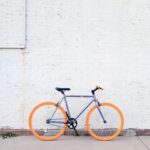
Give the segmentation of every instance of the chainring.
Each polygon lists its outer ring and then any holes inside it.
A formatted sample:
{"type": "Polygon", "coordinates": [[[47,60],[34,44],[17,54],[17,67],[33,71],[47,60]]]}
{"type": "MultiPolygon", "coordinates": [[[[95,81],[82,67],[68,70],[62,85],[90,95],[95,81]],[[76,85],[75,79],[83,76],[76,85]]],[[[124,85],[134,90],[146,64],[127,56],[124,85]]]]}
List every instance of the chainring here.
{"type": "Polygon", "coordinates": [[[77,127],[77,123],[78,124],[76,119],[74,118],[69,118],[67,122],[67,125],[69,129],[72,129],[77,127]],[[73,126],[74,126],[74,127],[73,128],[73,126]]]}

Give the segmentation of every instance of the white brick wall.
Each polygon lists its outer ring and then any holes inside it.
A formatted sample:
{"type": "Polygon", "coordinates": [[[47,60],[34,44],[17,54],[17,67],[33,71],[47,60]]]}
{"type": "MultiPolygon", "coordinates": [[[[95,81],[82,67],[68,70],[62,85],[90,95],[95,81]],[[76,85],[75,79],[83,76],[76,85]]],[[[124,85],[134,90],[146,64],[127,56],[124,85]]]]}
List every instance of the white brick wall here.
{"type": "Polygon", "coordinates": [[[0,0],[0,48],[24,48],[25,46],[25,0],[0,0]]]}
{"type": "MultiPolygon", "coordinates": [[[[141,1],[135,0],[127,0],[123,1],[117,0],[78,0],[74,1],[66,0],[27,0],[27,48],[23,50],[0,49],[0,72],[1,76],[0,83],[0,127],[7,126],[15,128],[28,128],[28,116],[32,107],[40,102],[51,100],[57,101],[60,96],[54,89],[57,86],[72,87],[71,94],[89,94],[90,90],[97,85],[101,85],[105,89],[101,97],[102,101],[112,102],[119,106],[123,112],[125,119],[125,128],[150,128],[149,94],[150,88],[150,68],[149,70],[150,61],[150,1],[146,0],[141,1]]],[[[71,103],[75,113],[80,109],[78,108],[87,102],[74,99],[71,103]]],[[[80,127],[82,128],[84,124],[84,119],[82,117],[80,127]]]]}

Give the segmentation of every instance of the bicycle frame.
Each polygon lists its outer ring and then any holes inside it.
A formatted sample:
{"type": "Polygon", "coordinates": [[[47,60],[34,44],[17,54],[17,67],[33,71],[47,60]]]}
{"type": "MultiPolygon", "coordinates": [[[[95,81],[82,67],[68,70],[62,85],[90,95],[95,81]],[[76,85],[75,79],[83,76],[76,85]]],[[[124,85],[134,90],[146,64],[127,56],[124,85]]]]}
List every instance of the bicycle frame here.
{"type": "Polygon", "coordinates": [[[64,96],[60,102],[62,102],[64,100],[66,107],[68,116],[69,116],[70,119],[71,117],[71,115],[70,110],[68,106],[67,97],[78,98],[92,98],[92,100],[80,111],[82,112],[79,112],[75,118],[76,119],[78,119],[87,108],[94,102],[96,103],[97,102],[96,99],[95,95],[64,95],[64,96]]]}
{"type": "MultiPolygon", "coordinates": [[[[65,92],[63,95],[63,98],[56,104],[59,105],[64,101],[65,102],[66,110],[66,111],[68,118],[71,118],[71,115],[67,100],[67,97],[78,98],[92,98],[92,100],[86,105],[87,106],[83,108],[81,112],[79,112],[75,118],[76,119],[78,119],[87,108],[88,108],[94,101],[96,105],[101,117],[102,117],[103,121],[105,122],[104,116],[103,115],[99,107],[98,106],[100,105],[99,101],[96,100],[96,98],[95,94],[91,95],[65,95],[65,92]]],[[[50,118],[51,119],[47,119],[52,123],[58,123],[62,124],[63,123],[64,125],[64,122],[55,120],[53,121],[52,119],[57,110],[57,107],[56,109],[50,118]]]]}
{"type": "MultiPolygon", "coordinates": [[[[62,88],[56,87],[55,89],[62,94],[62,98],[60,98],[57,102],[53,102],[49,101],[43,102],[35,106],[32,110],[29,116],[29,128],[34,136],[39,139],[42,140],[49,141],[54,140],[58,138],[62,135],[66,133],[71,130],[74,130],[75,134],[78,136],[79,134],[77,129],[83,128],[83,125],[78,127],[78,118],[85,114],[86,118],[84,116],[86,128],[89,134],[93,136],[95,139],[104,141],[108,141],[113,139],[117,137],[121,132],[123,128],[124,122],[124,120],[123,115],[121,111],[118,107],[111,103],[104,102],[104,103],[99,102],[96,96],[96,91],[98,90],[102,90],[104,89],[96,85],[96,89],[91,90],[91,94],[87,95],[69,95],[65,94],[72,89],[68,88],[62,88]],[[80,99],[79,98],[88,100],[85,105],[81,106],[81,108],[79,104],[79,111],[73,113],[71,108],[70,110],[69,106],[70,107],[72,108],[68,100],[76,99],[80,99]],[[112,115],[114,116],[112,119],[112,115]],[[116,113],[115,115],[113,114],[116,113]],[[104,124],[107,123],[106,125],[104,124]]],[[[80,100],[79,103],[80,105],[80,100]]]]}

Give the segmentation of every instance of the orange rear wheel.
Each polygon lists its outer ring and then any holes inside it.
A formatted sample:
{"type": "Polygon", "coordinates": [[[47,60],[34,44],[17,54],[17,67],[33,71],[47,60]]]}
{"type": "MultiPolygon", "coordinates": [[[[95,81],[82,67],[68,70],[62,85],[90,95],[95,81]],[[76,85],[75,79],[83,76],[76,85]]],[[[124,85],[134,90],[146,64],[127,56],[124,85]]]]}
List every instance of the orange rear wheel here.
{"type": "Polygon", "coordinates": [[[121,111],[118,107],[113,104],[109,103],[102,103],[98,106],[104,117],[106,122],[105,123],[101,116],[96,105],[91,108],[88,113],[86,119],[86,123],[88,132],[92,135],[95,139],[105,141],[112,140],[114,139],[119,135],[123,128],[124,120],[123,115],[121,111]]]}
{"type": "Polygon", "coordinates": [[[29,116],[29,127],[33,135],[37,138],[41,140],[54,140],[60,137],[65,131],[66,127],[67,117],[65,112],[63,108],[52,102],[44,102],[39,104],[35,107],[34,107],[29,116]]]}

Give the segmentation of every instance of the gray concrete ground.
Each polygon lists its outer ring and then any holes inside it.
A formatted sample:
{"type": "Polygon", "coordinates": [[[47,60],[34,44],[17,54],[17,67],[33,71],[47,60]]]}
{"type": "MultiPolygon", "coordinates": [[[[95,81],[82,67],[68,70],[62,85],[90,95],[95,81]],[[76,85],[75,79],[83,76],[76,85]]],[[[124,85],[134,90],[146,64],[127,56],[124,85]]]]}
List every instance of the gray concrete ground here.
{"type": "Polygon", "coordinates": [[[130,137],[125,137],[123,136],[119,137],[113,141],[109,141],[105,142],[101,141],[98,141],[94,139],[90,136],[78,136],[80,137],[72,136],[63,136],[57,140],[53,141],[42,141],[38,140],[32,136],[18,136],[20,137],[16,137],[5,139],[0,139],[0,150],[60,150],[58,149],[65,150],[149,150],[150,148],[150,136],[144,136],[136,137],[138,136],[130,137]]]}

